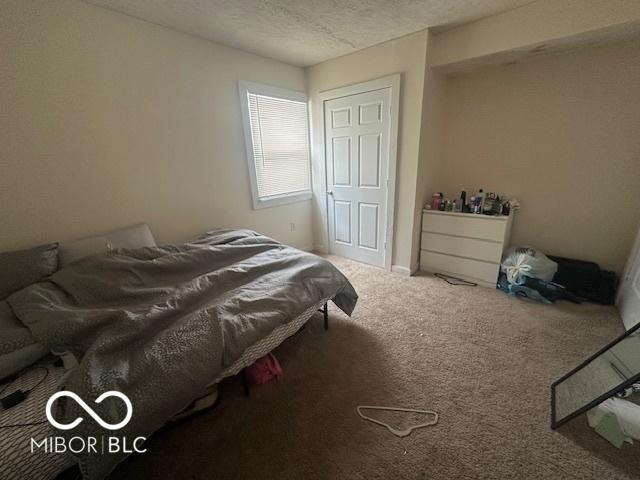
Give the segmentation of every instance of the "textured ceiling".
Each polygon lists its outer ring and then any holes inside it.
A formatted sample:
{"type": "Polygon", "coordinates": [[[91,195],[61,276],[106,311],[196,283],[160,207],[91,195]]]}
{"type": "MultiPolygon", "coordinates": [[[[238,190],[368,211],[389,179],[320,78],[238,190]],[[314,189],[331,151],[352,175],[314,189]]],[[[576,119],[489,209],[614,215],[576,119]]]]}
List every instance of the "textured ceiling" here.
{"type": "Polygon", "coordinates": [[[84,0],[89,3],[124,13],[141,19],[212,40],[227,45],[299,66],[308,66],[430,27],[439,27],[461,23],[515,8],[532,2],[532,0],[179,0],[84,0]]]}

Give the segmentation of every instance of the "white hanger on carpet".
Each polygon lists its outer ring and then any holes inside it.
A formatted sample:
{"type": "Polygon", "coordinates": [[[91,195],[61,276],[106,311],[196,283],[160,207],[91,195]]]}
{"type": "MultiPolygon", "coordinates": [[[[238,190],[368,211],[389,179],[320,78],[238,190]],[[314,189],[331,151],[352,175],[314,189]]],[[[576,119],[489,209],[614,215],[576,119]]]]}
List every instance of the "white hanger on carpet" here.
{"type": "Polygon", "coordinates": [[[357,413],[364,419],[385,427],[393,434],[399,437],[404,437],[409,435],[413,430],[424,427],[436,425],[439,417],[437,413],[432,411],[424,410],[395,407],[373,406],[357,406],[357,413]],[[363,409],[368,410],[379,410],[428,414],[433,416],[434,418],[428,422],[423,423],[411,426],[407,429],[401,430],[394,428],[388,424],[379,420],[366,416],[362,411],[363,409]]]}

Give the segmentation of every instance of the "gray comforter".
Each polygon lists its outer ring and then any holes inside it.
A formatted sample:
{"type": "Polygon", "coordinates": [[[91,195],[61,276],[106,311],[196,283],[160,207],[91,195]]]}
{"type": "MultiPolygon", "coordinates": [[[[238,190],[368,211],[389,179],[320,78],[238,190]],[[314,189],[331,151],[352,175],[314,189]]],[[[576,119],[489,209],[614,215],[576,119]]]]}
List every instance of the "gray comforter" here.
{"type": "MultiPolygon", "coordinates": [[[[59,400],[58,419],[67,424],[79,417],[85,418],[76,428],[56,433],[67,438],[110,435],[132,439],[139,436],[148,436],[205,391],[205,387],[222,370],[239,358],[247,347],[324,299],[331,298],[346,314],[351,314],[357,300],[357,295],[348,280],[329,262],[317,256],[294,249],[250,231],[222,231],[207,233],[190,244],[129,250],[86,258],[55,273],[48,282],[38,283],[11,296],[9,302],[17,316],[41,343],[51,349],[72,351],[81,359],[79,367],[69,377],[63,388],[79,395],[105,421],[115,424],[124,418],[125,405],[113,397],[98,405],[93,401],[105,391],[116,390],[128,396],[133,406],[133,416],[128,424],[116,432],[104,430],[74,401],[59,400]]],[[[125,457],[125,453],[103,455],[99,453],[76,455],[84,477],[88,479],[104,478],[125,457]]]]}

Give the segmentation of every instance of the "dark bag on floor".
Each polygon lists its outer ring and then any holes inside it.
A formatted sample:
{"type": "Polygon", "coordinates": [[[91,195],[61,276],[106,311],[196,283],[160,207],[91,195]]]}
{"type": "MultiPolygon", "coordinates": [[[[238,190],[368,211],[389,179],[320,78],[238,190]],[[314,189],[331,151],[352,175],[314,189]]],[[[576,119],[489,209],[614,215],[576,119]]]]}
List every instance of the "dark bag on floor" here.
{"type": "Polygon", "coordinates": [[[551,302],[554,302],[558,300],[568,300],[574,303],[580,303],[579,299],[564,287],[553,282],[549,282],[541,279],[529,277],[525,277],[525,286],[536,290],[545,298],[551,302]]]}
{"type": "Polygon", "coordinates": [[[557,284],[564,286],[568,291],[578,296],[601,304],[610,305],[614,303],[617,286],[617,278],[614,272],[601,270],[597,263],[559,257],[549,256],[549,258],[558,264],[558,269],[552,281],[557,284]]]}

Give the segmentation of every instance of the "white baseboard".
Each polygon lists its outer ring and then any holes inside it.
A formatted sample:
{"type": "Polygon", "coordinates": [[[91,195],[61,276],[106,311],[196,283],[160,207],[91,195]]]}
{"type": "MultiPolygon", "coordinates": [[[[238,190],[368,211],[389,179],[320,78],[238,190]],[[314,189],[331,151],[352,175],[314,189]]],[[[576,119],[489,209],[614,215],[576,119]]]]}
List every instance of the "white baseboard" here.
{"type": "Polygon", "coordinates": [[[328,248],[323,244],[317,243],[312,247],[312,251],[323,254],[329,254],[328,248]]]}
{"type": "Polygon", "coordinates": [[[416,264],[410,268],[404,266],[396,265],[392,265],[391,270],[393,272],[400,274],[404,276],[411,276],[415,274],[418,270],[419,268],[419,264],[416,264]]]}
{"type": "Polygon", "coordinates": [[[395,273],[398,273],[405,276],[410,276],[411,273],[409,268],[402,266],[396,265],[392,265],[391,267],[391,271],[395,273]]]}

